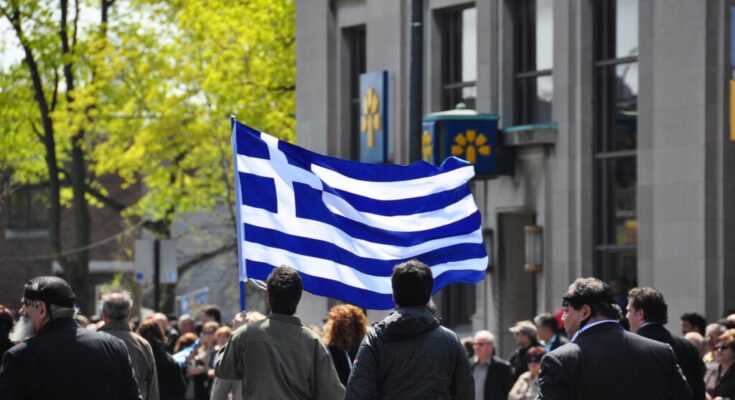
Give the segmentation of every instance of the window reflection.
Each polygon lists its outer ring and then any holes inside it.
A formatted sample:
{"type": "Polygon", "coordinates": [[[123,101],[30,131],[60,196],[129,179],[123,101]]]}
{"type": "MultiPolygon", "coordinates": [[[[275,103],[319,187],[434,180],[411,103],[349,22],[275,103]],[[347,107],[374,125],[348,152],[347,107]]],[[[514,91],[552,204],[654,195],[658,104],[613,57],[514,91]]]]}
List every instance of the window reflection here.
{"type": "Polygon", "coordinates": [[[442,109],[453,109],[460,103],[464,103],[469,108],[475,108],[477,65],[477,35],[476,8],[457,9],[442,12],[439,18],[441,22],[442,40],[442,109]]]}
{"type": "Polygon", "coordinates": [[[615,58],[621,58],[634,56],[638,56],[638,0],[617,0],[615,14],[615,58]]]}

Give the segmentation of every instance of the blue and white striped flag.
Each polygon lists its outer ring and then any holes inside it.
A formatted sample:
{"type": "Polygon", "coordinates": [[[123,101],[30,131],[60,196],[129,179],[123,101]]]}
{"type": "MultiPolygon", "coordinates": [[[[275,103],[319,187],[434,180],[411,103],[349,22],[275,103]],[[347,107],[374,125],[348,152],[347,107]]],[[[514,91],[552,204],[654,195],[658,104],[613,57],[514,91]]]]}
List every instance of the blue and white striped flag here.
{"type": "Polygon", "coordinates": [[[243,125],[233,120],[233,145],[237,189],[238,243],[241,282],[249,278],[265,280],[274,267],[286,264],[299,270],[306,290],[317,295],[333,297],[368,309],[389,309],[394,307],[390,278],[394,265],[415,258],[430,266],[435,279],[434,292],[453,282],[475,283],[483,279],[488,259],[482,238],[481,217],[467,183],[474,175],[474,166],[457,158],[449,158],[439,168],[423,161],[407,166],[360,163],[319,155],[243,125]]]}

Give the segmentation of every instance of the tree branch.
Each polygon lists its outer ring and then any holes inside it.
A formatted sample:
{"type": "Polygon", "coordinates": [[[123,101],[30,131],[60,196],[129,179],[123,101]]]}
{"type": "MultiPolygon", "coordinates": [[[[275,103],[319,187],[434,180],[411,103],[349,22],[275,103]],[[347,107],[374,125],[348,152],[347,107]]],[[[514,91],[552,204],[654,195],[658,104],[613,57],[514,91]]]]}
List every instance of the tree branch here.
{"type": "Polygon", "coordinates": [[[237,248],[237,242],[232,242],[230,243],[226,243],[218,248],[197,255],[182,264],[178,266],[177,270],[179,275],[183,274],[193,267],[198,264],[209,260],[219,255],[224,254],[237,248]]]}

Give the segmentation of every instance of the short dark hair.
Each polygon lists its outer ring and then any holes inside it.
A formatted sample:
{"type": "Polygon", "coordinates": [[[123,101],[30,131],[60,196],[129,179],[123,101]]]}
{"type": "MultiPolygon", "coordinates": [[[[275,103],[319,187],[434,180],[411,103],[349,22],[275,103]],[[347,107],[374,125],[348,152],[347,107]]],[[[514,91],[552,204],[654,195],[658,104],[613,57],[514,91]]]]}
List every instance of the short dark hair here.
{"type": "Polygon", "coordinates": [[[284,265],[274,269],[268,277],[266,282],[267,288],[267,294],[272,312],[281,314],[294,315],[302,294],[303,286],[302,279],[299,274],[294,268],[284,265]]]}
{"type": "Polygon", "coordinates": [[[696,327],[700,334],[704,335],[706,328],[707,323],[705,318],[701,315],[695,312],[685,313],[681,316],[680,320],[689,322],[692,326],[696,327]]]}
{"type": "Polygon", "coordinates": [[[664,325],[664,324],[668,323],[668,307],[662,294],[654,288],[648,287],[637,288],[637,287],[632,289],[628,293],[628,297],[631,301],[631,305],[637,310],[643,310],[644,314],[643,319],[647,322],[651,322],[664,325]]]}
{"type": "Polygon", "coordinates": [[[432,293],[434,280],[431,269],[426,265],[417,260],[413,259],[397,265],[394,268],[391,280],[394,300],[399,307],[425,306],[429,302],[432,293]]]}
{"type": "Polygon", "coordinates": [[[215,305],[206,305],[201,309],[201,313],[213,318],[218,324],[221,324],[222,320],[221,313],[221,311],[219,307],[215,305]]]}
{"type": "Polygon", "coordinates": [[[539,327],[546,327],[550,329],[554,334],[558,334],[560,330],[557,322],[555,317],[548,313],[542,313],[534,318],[534,323],[539,327]]]}
{"type": "Polygon", "coordinates": [[[596,278],[579,278],[572,283],[573,290],[562,297],[563,301],[563,305],[568,305],[577,310],[581,309],[585,304],[590,307],[592,316],[602,316],[611,319],[620,320],[621,316],[621,311],[619,307],[615,302],[613,293],[610,285],[596,278]]]}

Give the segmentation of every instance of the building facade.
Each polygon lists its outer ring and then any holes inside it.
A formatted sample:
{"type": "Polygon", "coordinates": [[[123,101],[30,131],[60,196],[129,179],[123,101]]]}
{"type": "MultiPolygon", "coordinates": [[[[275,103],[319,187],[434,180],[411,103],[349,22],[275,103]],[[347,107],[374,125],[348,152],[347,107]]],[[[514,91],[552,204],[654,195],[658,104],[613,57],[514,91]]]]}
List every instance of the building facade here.
{"type": "MultiPolygon", "coordinates": [[[[570,282],[581,276],[595,276],[610,282],[622,298],[630,286],[654,286],[663,292],[669,304],[671,328],[678,332],[678,315],[695,310],[713,321],[735,304],[735,291],[727,289],[735,280],[735,208],[735,143],[730,136],[731,14],[735,1],[573,0],[424,0],[423,5],[422,111],[423,115],[453,109],[458,105],[499,116],[499,147],[513,154],[513,173],[471,183],[481,212],[491,259],[486,280],[476,285],[452,285],[436,297],[439,312],[447,324],[462,332],[486,328],[498,332],[503,356],[514,346],[508,327],[518,320],[557,310],[570,282]],[[527,226],[543,244],[543,259],[529,272],[526,268],[527,226]]],[[[406,164],[412,161],[409,120],[412,0],[298,0],[297,5],[297,144],[318,152],[349,159],[360,159],[361,136],[368,134],[360,120],[368,110],[361,107],[360,74],[387,70],[385,132],[386,162],[406,164]]],[[[329,305],[316,302],[315,311],[329,305]]]]}

